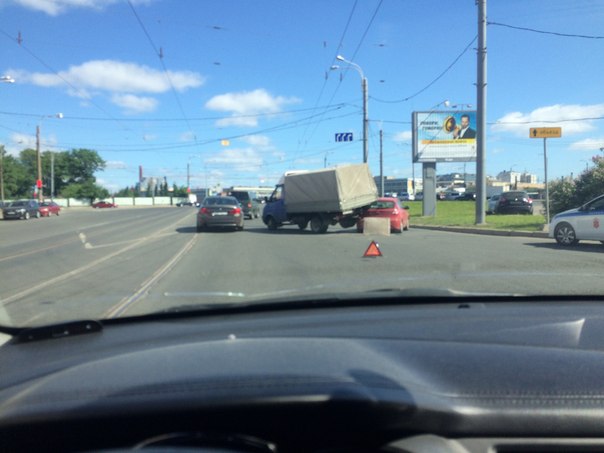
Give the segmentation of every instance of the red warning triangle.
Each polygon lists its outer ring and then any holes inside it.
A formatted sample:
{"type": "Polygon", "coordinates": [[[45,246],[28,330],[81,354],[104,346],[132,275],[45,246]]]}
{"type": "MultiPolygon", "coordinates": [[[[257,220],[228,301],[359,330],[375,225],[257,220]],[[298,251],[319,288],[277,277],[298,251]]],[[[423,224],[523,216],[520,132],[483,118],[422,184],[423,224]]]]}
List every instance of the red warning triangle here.
{"type": "Polygon", "coordinates": [[[363,257],[372,257],[383,256],[380,250],[379,245],[379,244],[374,241],[372,241],[367,249],[364,254],[363,257]]]}

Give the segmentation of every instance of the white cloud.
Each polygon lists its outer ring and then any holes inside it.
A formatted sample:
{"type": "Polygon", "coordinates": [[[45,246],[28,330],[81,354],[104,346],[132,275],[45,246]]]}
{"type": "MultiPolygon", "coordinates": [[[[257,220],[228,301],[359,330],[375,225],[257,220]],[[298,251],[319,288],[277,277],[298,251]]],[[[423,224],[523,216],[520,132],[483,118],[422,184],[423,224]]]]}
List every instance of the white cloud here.
{"type": "Polygon", "coordinates": [[[298,98],[292,97],[274,96],[263,89],[257,89],[253,91],[233,93],[228,93],[215,96],[205,103],[205,107],[211,110],[231,113],[232,117],[219,120],[216,124],[218,127],[235,126],[254,127],[258,125],[258,116],[262,115],[279,113],[283,106],[300,102],[298,98]]]}
{"type": "Polygon", "coordinates": [[[241,172],[257,172],[263,161],[261,155],[255,150],[251,148],[241,148],[237,149],[233,148],[223,150],[216,155],[205,159],[204,162],[208,164],[217,164],[224,166],[233,167],[234,170],[241,172]]]}
{"type": "Polygon", "coordinates": [[[188,131],[183,133],[182,133],[179,138],[181,142],[191,142],[195,141],[196,137],[194,133],[192,131],[188,131]]]}
{"type": "Polygon", "coordinates": [[[497,124],[491,126],[492,132],[498,132],[511,133],[518,136],[528,137],[530,127],[562,127],[563,136],[585,132],[594,129],[593,121],[588,118],[596,118],[604,116],[604,104],[582,105],[565,105],[557,104],[538,108],[528,113],[516,112],[512,112],[505,115],[497,120],[497,124]],[[569,120],[579,120],[577,121],[567,121],[569,120]]]}
{"type": "Polygon", "coordinates": [[[128,166],[125,162],[121,161],[107,161],[106,164],[105,168],[109,170],[117,170],[126,169],[129,167],[128,166]]]}
{"type": "Polygon", "coordinates": [[[394,135],[393,140],[396,142],[406,142],[411,140],[412,138],[412,131],[401,131],[403,132],[399,132],[394,135]]]}
{"type": "MultiPolygon", "coordinates": [[[[120,93],[164,93],[171,89],[170,83],[164,72],[139,64],[114,60],[92,60],[77,66],[70,66],[67,70],[59,71],[58,75],[53,73],[29,73],[18,70],[12,70],[10,74],[15,74],[14,78],[20,82],[27,82],[46,87],[63,85],[66,81],[81,90],[99,90],[120,93]]],[[[201,86],[206,80],[199,74],[189,71],[167,71],[172,84],[177,91],[183,91],[201,86]]]]}
{"type": "Polygon", "coordinates": [[[570,146],[571,149],[575,150],[588,151],[586,150],[595,151],[599,151],[604,145],[604,138],[596,139],[589,138],[572,143],[570,146]]]}
{"type": "Polygon", "coordinates": [[[243,141],[252,146],[265,147],[267,147],[271,145],[271,141],[269,137],[268,136],[260,135],[250,135],[242,138],[242,142],[243,141]]]}
{"type": "Polygon", "coordinates": [[[114,94],[111,99],[113,103],[125,109],[127,112],[134,113],[150,112],[156,109],[158,102],[156,99],[148,97],[141,97],[130,94],[122,95],[114,94]]]}
{"type": "MultiPolygon", "coordinates": [[[[42,12],[52,16],[56,16],[71,9],[79,8],[83,8],[100,10],[110,5],[120,2],[120,0],[12,0],[13,3],[32,10],[42,12]]],[[[148,3],[148,0],[133,0],[133,4],[141,4],[148,3]]]]}
{"type": "Polygon", "coordinates": [[[44,87],[66,87],[69,95],[87,100],[96,94],[107,92],[112,94],[111,101],[133,113],[154,110],[158,102],[148,97],[135,98],[136,94],[144,93],[151,94],[160,94],[171,90],[172,86],[179,92],[198,87],[204,84],[205,78],[197,73],[189,71],[168,71],[167,73],[139,64],[114,60],[92,60],[76,66],[71,66],[66,70],[60,71],[56,74],[52,73],[30,73],[20,70],[10,70],[19,83],[29,83],[44,87]]]}

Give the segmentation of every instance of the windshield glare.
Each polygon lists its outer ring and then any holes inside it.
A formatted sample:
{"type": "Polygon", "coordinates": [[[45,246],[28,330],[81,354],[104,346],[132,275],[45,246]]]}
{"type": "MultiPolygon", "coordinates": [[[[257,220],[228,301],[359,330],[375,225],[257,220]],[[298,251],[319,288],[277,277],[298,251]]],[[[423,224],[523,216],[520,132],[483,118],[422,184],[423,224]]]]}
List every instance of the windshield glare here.
{"type": "Polygon", "coordinates": [[[330,1],[155,0],[124,2],[9,1],[1,4],[2,39],[0,135],[0,325],[26,327],[78,319],[112,319],[194,307],[213,308],[239,304],[359,296],[380,291],[408,304],[415,299],[408,294],[441,294],[557,296],[604,296],[601,276],[604,263],[604,202],[589,203],[604,195],[604,111],[601,52],[604,9],[598,2],[557,0],[489,2],[488,17],[482,17],[476,2],[330,1]]]}

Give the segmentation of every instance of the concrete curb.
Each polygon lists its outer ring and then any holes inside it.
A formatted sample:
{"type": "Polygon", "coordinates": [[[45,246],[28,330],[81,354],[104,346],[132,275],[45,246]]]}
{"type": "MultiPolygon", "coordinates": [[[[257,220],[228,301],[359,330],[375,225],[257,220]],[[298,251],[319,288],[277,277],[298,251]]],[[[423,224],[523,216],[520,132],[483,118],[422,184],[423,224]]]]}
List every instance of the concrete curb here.
{"type": "Polygon", "coordinates": [[[480,228],[446,226],[424,225],[416,225],[412,223],[410,228],[417,229],[424,229],[437,231],[441,231],[463,233],[477,234],[498,236],[517,237],[546,238],[548,238],[548,233],[544,232],[531,232],[525,231],[503,230],[499,230],[480,228]]]}

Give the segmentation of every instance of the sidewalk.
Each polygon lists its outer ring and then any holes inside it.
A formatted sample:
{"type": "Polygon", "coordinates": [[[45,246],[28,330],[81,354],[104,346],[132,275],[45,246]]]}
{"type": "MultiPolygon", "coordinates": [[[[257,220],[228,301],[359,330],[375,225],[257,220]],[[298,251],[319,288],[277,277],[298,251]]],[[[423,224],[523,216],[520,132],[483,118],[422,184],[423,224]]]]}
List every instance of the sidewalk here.
{"type": "Polygon", "coordinates": [[[415,229],[423,229],[439,231],[476,234],[500,236],[521,237],[544,238],[548,238],[548,233],[544,231],[538,232],[507,230],[501,230],[488,228],[453,226],[420,225],[411,224],[410,228],[415,229]]]}

